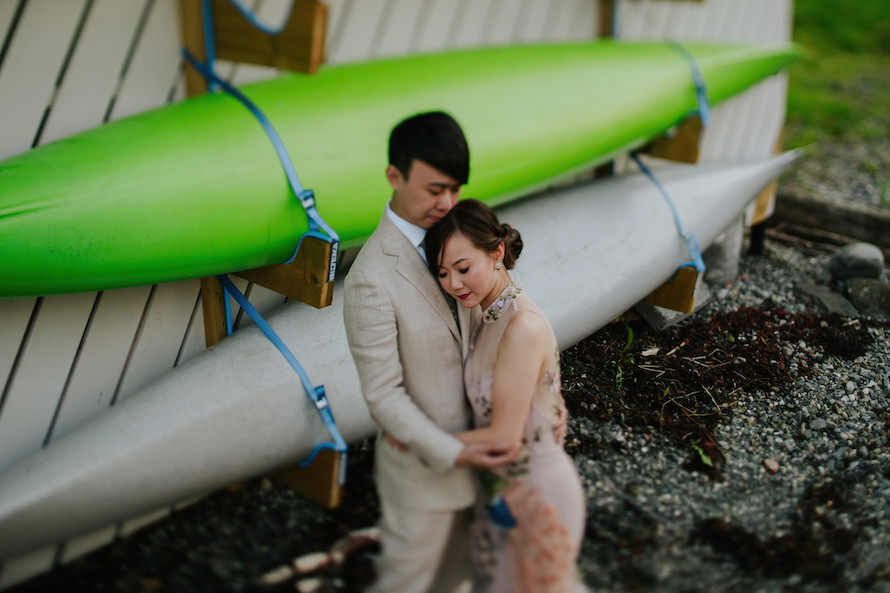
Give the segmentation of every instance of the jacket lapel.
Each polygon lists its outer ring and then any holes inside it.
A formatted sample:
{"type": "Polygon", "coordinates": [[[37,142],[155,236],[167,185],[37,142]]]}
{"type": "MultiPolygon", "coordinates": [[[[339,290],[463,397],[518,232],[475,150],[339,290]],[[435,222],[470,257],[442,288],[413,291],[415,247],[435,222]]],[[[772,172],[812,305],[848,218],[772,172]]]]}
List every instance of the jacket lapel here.
{"type": "Polygon", "coordinates": [[[390,221],[388,216],[384,214],[378,227],[381,232],[381,243],[384,253],[396,258],[395,269],[403,278],[417,289],[447,326],[464,351],[466,347],[445,296],[442,292],[438,283],[429,270],[417,250],[395,225],[390,221]]]}

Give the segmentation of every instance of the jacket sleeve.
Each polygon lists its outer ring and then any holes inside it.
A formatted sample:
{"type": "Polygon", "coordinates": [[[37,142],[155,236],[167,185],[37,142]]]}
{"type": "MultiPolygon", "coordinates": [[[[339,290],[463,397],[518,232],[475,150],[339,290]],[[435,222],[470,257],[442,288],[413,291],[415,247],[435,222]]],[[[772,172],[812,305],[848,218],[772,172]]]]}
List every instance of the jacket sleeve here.
{"type": "Polygon", "coordinates": [[[344,315],[347,337],[360,380],[363,394],[372,418],[381,429],[406,445],[433,471],[442,472],[450,470],[463,447],[461,442],[430,419],[416,404],[405,388],[398,341],[398,329],[395,311],[389,295],[354,269],[346,278],[344,289],[344,315]]]}

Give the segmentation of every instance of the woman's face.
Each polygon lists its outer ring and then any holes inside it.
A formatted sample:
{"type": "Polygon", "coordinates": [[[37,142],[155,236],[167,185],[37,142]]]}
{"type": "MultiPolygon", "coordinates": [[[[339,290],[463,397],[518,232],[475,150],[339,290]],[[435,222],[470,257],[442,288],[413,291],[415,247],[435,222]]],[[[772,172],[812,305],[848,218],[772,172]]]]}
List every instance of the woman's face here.
{"type": "Polygon", "coordinates": [[[443,289],[463,306],[469,308],[479,305],[487,306],[496,295],[493,294],[498,285],[498,272],[495,268],[495,264],[503,259],[504,247],[502,243],[494,252],[487,252],[477,248],[463,233],[457,232],[447,239],[443,249],[441,263],[438,269],[438,279],[443,289]]]}

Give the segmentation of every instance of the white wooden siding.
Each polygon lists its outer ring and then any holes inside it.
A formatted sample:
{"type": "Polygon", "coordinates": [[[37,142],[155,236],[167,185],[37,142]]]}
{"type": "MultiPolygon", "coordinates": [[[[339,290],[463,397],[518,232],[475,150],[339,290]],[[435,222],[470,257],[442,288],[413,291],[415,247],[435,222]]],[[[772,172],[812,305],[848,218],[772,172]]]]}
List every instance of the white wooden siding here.
{"type": "MultiPolygon", "coordinates": [[[[182,282],[74,295],[0,300],[0,469],[70,432],[158,376],[204,350],[203,317],[197,281],[182,282]]],[[[0,0],[0,82],[0,159],[95,126],[185,98],[177,0],[0,0]]],[[[328,0],[327,60],[330,64],[474,46],[591,39],[599,29],[598,0],[328,0]]],[[[625,38],[712,39],[726,41],[786,41],[790,30],[791,0],[707,0],[703,2],[618,0],[620,35],[625,38]]],[[[730,102],[715,109],[715,122],[704,138],[705,159],[759,157],[784,119],[785,78],[780,77],[745,94],[758,108],[730,102]]],[[[58,547],[7,560],[0,573],[0,589],[73,558],[166,513],[161,511],[79,537],[58,547]]],[[[239,85],[276,75],[274,68],[218,62],[217,73],[239,85]]],[[[291,0],[244,0],[266,24],[278,24],[291,0]]],[[[284,297],[237,279],[259,310],[265,312],[283,303],[284,297]]],[[[238,324],[251,322],[233,306],[238,324]]]]}

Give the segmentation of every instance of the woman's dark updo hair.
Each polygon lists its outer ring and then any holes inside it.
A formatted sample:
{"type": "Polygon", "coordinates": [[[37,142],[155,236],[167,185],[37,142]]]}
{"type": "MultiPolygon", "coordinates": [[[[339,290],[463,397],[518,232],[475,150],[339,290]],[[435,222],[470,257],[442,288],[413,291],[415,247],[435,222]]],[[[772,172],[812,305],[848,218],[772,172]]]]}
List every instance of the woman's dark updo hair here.
{"type": "Polygon", "coordinates": [[[424,247],[430,269],[435,275],[441,262],[442,254],[446,240],[458,231],[467,237],[475,247],[489,253],[494,251],[502,241],[505,245],[505,253],[503,263],[506,269],[512,269],[521,252],[523,245],[520,233],[509,225],[500,223],[492,209],[478,200],[469,198],[459,201],[449,212],[449,213],[427,231],[424,247]]]}

